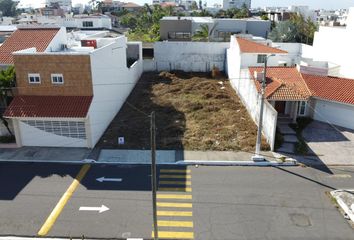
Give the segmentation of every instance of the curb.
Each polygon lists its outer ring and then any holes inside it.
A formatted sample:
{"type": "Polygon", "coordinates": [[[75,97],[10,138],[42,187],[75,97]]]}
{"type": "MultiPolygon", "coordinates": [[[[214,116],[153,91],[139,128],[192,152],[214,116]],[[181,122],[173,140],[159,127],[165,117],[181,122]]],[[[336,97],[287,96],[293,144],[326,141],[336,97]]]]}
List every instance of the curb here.
{"type": "Polygon", "coordinates": [[[353,191],[350,189],[347,190],[343,189],[339,189],[330,192],[331,196],[335,198],[338,204],[347,215],[349,216],[350,220],[354,222],[354,214],[352,210],[350,208],[341,198],[336,196],[335,193],[338,192],[349,191],[353,191]]]}
{"type": "MultiPolygon", "coordinates": [[[[297,161],[289,161],[285,162],[269,161],[256,162],[252,161],[235,161],[213,160],[184,160],[186,161],[169,162],[157,163],[157,165],[192,165],[215,166],[259,166],[263,167],[272,166],[298,166],[297,161]]],[[[118,164],[125,165],[150,165],[150,163],[142,162],[112,162],[98,161],[91,159],[87,159],[75,161],[45,160],[8,160],[0,159],[0,162],[13,163],[17,162],[18,163],[42,163],[77,164],[89,163],[94,164],[107,164],[114,165],[118,164]]]]}

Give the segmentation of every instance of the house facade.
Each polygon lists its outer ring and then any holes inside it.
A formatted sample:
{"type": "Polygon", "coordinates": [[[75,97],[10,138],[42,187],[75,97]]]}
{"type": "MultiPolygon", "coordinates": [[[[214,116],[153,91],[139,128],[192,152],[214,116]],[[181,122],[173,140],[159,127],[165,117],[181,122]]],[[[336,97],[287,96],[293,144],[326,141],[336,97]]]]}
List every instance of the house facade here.
{"type": "Polygon", "coordinates": [[[13,53],[16,72],[17,94],[5,112],[4,116],[12,121],[18,146],[81,147],[93,148],[123,104],[138,80],[142,72],[141,43],[127,43],[125,36],[114,38],[109,37],[87,38],[81,41],[81,47],[75,47],[55,52],[40,53],[32,48],[13,53]],[[127,66],[127,61],[135,60],[132,65],[127,66]]]}
{"type": "Polygon", "coordinates": [[[253,119],[257,123],[259,116],[259,108],[261,92],[261,85],[264,75],[264,60],[268,56],[266,76],[265,103],[263,126],[263,132],[273,150],[278,117],[286,117],[295,122],[298,117],[310,117],[316,120],[347,128],[354,129],[354,124],[352,120],[354,116],[354,79],[340,77],[340,65],[330,62],[313,60],[316,56],[312,47],[300,44],[273,43],[263,39],[244,38],[233,36],[230,42],[230,47],[227,51],[227,71],[232,85],[246,106],[253,119]]]}

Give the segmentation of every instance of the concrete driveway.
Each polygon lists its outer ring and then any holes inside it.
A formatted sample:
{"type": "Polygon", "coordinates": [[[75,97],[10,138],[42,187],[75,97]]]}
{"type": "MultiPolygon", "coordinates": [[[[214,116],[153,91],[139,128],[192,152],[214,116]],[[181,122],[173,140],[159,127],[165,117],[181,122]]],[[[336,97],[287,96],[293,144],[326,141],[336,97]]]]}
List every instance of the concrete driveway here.
{"type": "Polygon", "coordinates": [[[349,129],[344,128],[317,121],[314,121],[306,127],[302,133],[308,145],[311,149],[325,165],[354,165],[354,131],[349,129]]]}

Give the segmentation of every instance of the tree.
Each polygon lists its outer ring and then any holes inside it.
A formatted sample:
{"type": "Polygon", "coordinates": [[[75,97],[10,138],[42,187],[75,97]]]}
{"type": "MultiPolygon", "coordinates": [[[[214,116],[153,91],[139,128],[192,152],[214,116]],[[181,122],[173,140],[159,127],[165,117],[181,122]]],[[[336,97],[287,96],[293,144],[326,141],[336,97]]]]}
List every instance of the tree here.
{"type": "Polygon", "coordinates": [[[196,41],[209,41],[209,26],[207,24],[203,24],[199,27],[201,28],[193,35],[192,39],[196,41]]]}
{"type": "MultiPolygon", "coordinates": [[[[6,69],[0,71],[0,90],[1,104],[5,109],[8,105],[8,93],[11,92],[12,92],[12,88],[13,86],[14,88],[16,75],[15,74],[15,70],[13,66],[11,66],[6,69]]],[[[7,129],[10,135],[13,136],[13,134],[9,128],[8,126],[8,122],[2,117],[4,116],[0,116],[0,118],[3,123],[7,129]]]]}
{"type": "Polygon", "coordinates": [[[191,4],[191,8],[190,6],[191,10],[197,10],[198,8],[196,0],[195,2],[194,0],[191,4]]]}
{"type": "Polygon", "coordinates": [[[268,16],[265,14],[261,16],[261,19],[264,20],[269,20],[268,16]]]}
{"type": "Polygon", "coordinates": [[[16,9],[17,3],[11,0],[0,0],[0,11],[2,12],[2,16],[8,16],[12,17],[16,16],[16,9]]]}
{"type": "Polygon", "coordinates": [[[298,35],[298,31],[294,25],[289,21],[285,21],[277,23],[276,27],[269,33],[269,39],[270,39],[275,42],[296,42],[296,36],[298,35]]]}

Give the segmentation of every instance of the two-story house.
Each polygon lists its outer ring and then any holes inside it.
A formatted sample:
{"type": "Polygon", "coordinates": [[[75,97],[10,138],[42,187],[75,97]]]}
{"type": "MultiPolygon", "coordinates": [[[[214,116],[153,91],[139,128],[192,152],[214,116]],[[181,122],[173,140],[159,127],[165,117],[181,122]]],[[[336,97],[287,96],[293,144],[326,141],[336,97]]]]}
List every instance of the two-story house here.
{"type": "Polygon", "coordinates": [[[64,48],[58,51],[48,52],[38,52],[34,47],[13,53],[16,74],[17,94],[5,112],[4,116],[12,121],[18,146],[82,147],[93,148],[121,107],[135,85],[142,72],[142,52],[141,43],[127,43],[126,37],[120,36],[115,38],[90,35],[81,41],[81,46],[64,48]],[[131,65],[127,66],[127,60],[135,62],[131,65]]]}

